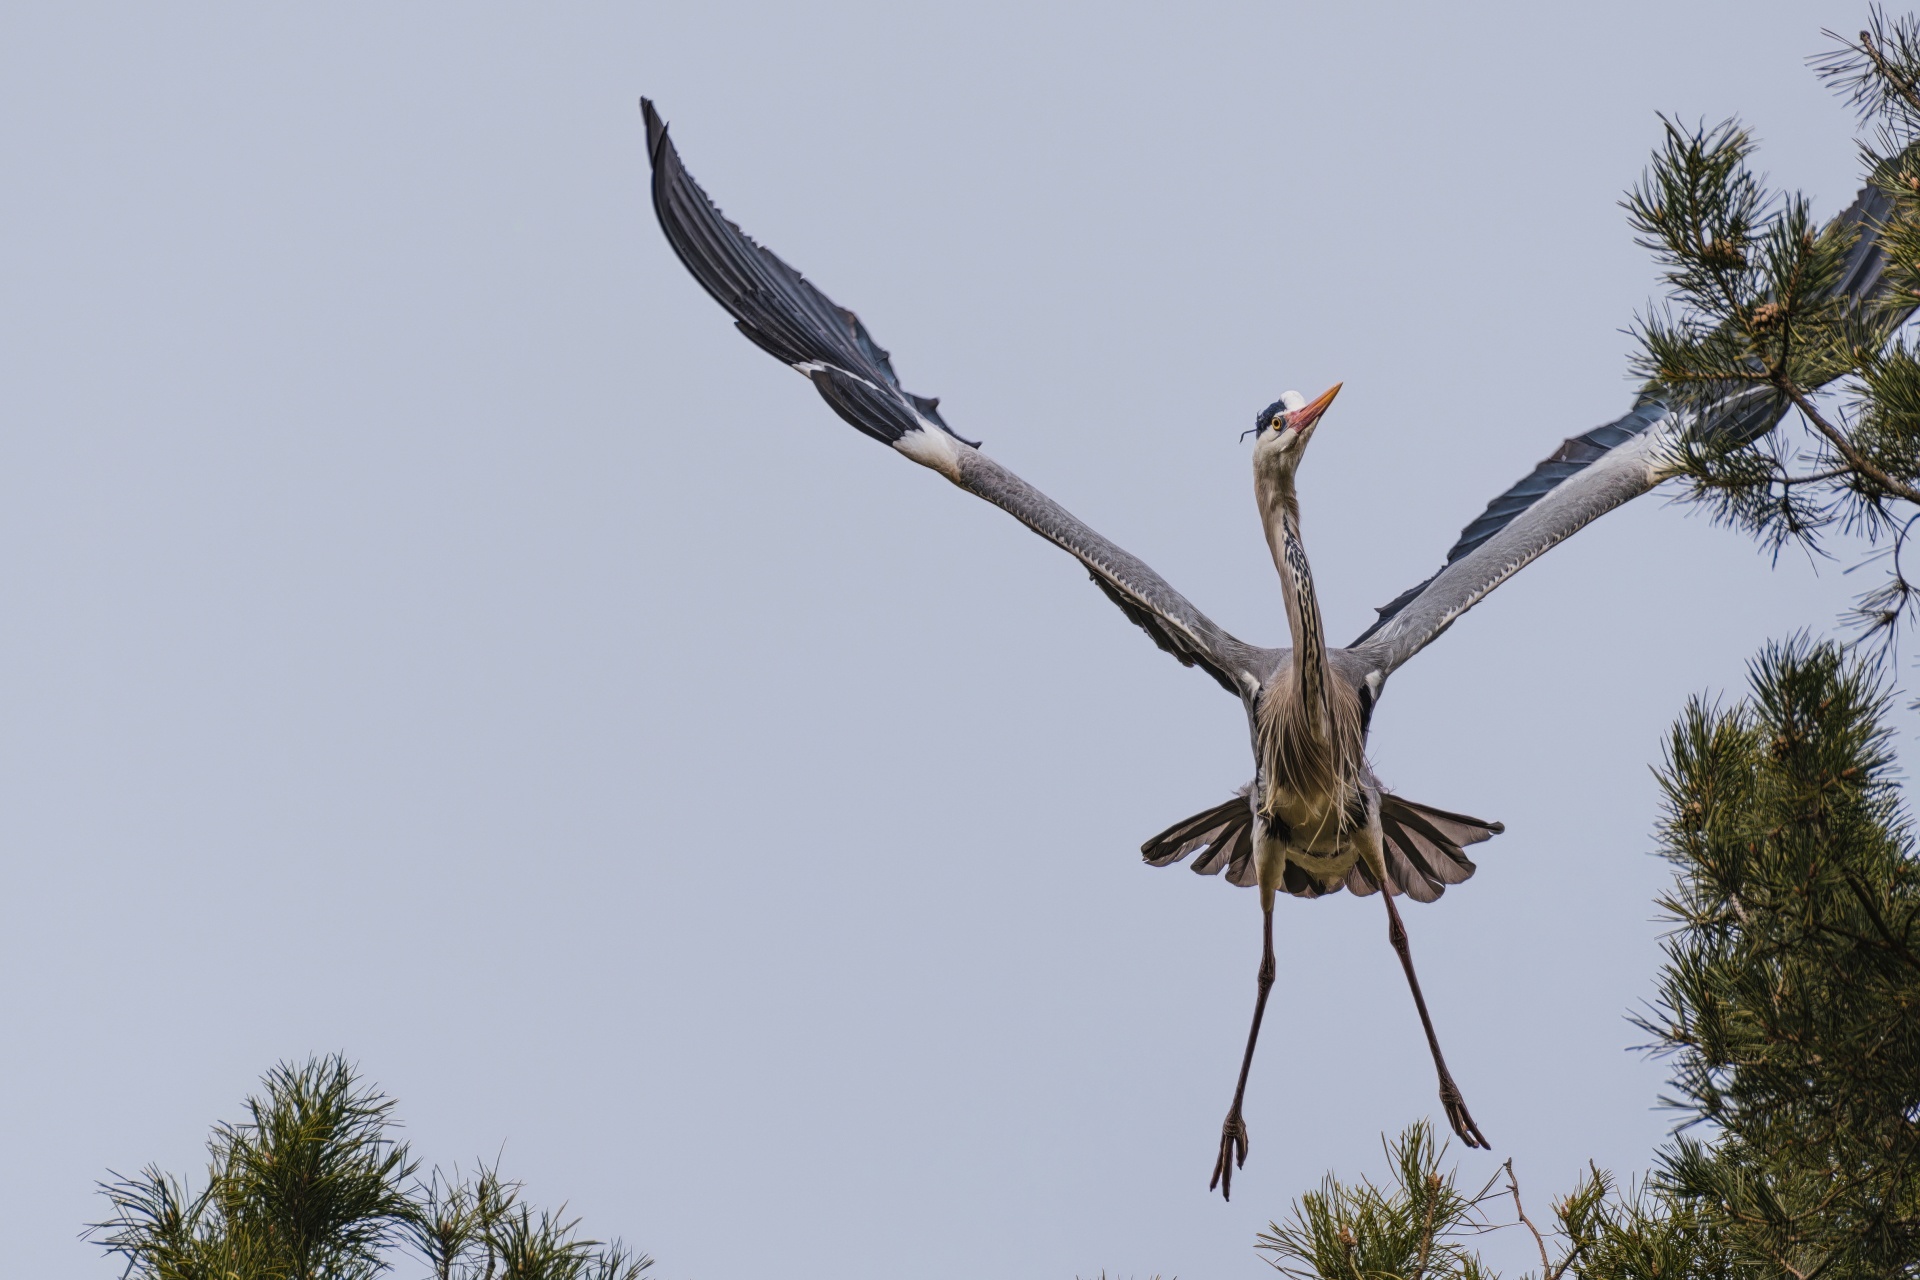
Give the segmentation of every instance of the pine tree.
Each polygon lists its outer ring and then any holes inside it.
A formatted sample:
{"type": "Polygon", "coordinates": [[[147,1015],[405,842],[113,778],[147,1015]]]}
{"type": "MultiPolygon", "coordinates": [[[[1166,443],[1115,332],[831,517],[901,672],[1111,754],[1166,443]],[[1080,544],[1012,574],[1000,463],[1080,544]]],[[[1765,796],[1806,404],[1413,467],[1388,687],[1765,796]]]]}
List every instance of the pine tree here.
{"type": "Polygon", "coordinates": [[[1662,907],[1678,927],[1668,939],[1657,1007],[1638,1021],[1674,1063],[1672,1101],[1710,1136],[1678,1140],[1662,1161],[1661,1185],[1668,1194],[1718,1222],[1734,1255],[1787,1275],[1894,1276],[1920,1270],[1920,869],[1895,785],[1884,691],[1869,668],[1847,662],[1836,647],[1797,642],[1771,649],[1755,663],[1752,699],[1729,711],[1695,700],[1675,728],[1663,780],[1668,799],[1662,841],[1679,874],[1662,907]]]}
{"type": "Polygon", "coordinates": [[[435,1169],[423,1179],[407,1146],[390,1138],[392,1100],[364,1084],[344,1058],[332,1056],[274,1068],[264,1079],[265,1094],[246,1099],[247,1121],[214,1127],[206,1185],[197,1193],[157,1167],[101,1184],[113,1214],[88,1232],[105,1250],[126,1259],[127,1275],[147,1280],[369,1280],[387,1270],[402,1251],[413,1254],[436,1280],[639,1280],[653,1263],[623,1246],[579,1237],[578,1220],[532,1208],[520,1199],[521,1187],[484,1166],[471,1178],[435,1169]]]}

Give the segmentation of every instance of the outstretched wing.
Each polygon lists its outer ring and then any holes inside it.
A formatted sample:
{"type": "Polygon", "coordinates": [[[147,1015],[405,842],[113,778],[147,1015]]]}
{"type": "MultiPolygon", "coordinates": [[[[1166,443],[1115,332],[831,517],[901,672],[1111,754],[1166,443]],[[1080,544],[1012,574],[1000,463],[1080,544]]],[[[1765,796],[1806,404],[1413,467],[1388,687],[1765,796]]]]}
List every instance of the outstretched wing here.
{"type": "Polygon", "coordinates": [[[1568,441],[1527,479],[1503,496],[1476,525],[1497,520],[1495,530],[1476,535],[1471,525],[1440,572],[1381,609],[1381,618],[1348,648],[1384,679],[1446,630],[1458,618],[1515,573],[1602,514],[1650,490],[1670,473],[1664,464],[1678,421],[1664,405],[1648,404],[1610,424],[1568,441]],[[1502,501],[1515,509],[1494,515],[1502,501]],[[1525,492],[1530,485],[1540,486],[1540,493],[1525,492]]]}
{"type": "MultiPolygon", "coordinates": [[[[1788,403],[1768,390],[1745,391],[1701,417],[1679,412],[1645,396],[1623,417],[1568,440],[1524,478],[1498,497],[1461,534],[1440,570],[1378,610],[1379,617],[1352,645],[1383,678],[1443,633],[1461,615],[1517,571],[1599,516],[1646,492],[1669,476],[1667,449],[1682,431],[1748,443],[1772,429],[1788,409],[1788,403]]],[[[1877,291],[1887,259],[1873,233],[1886,217],[1891,204],[1878,188],[1868,187],[1837,221],[1860,229],[1839,288],[1849,296],[1864,299],[1877,291]]]]}
{"type": "Polygon", "coordinates": [[[643,99],[655,212],[674,252],[702,287],[733,316],[740,331],[755,344],[808,377],[832,409],[855,428],[1005,510],[1045,538],[1079,558],[1101,589],[1162,648],[1186,665],[1201,667],[1227,690],[1247,699],[1277,664],[1281,652],[1244,644],[1206,617],[1148,566],[1106,539],[949,428],[938,412],[937,401],[902,389],[887,352],[877,344],[854,313],[835,304],[797,272],[726,219],[687,172],[653,103],[643,99]]]}

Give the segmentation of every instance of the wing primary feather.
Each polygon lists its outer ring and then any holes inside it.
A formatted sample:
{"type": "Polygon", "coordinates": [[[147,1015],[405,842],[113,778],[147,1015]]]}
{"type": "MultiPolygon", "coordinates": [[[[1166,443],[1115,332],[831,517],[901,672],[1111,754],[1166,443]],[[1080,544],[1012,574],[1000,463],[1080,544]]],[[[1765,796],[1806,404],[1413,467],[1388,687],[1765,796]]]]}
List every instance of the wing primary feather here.
{"type": "Polygon", "coordinates": [[[1503,825],[1431,808],[1383,792],[1379,811],[1383,843],[1395,850],[1420,872],[1437,898],[1447,885],[1461,883],[1472,876],[1477,867],[1462,851],[1461,845],[1483,841],[1504,830],[1503,825]]]}
{"type": "Polygon", "coordinates": [[[1187,665],[1201,667],[1224,688],[1246,701],[1278,665],[1282,652],[1249,645],[1221,629],[1137,558],[1105,539],[947,426],[936,399],[902,389],[887,351],[873,337],[855,313],[835,303],[780,258],[754,241],[721,213],[683,165],[664,120],[649,99],[643,99],[654,211],[672,250],[697,283],[731,315],[741,333],[762,350],[805,374],[831,410],[863,434],[893,447],[1010,514],[1081,561],[1113,601],[1162,648],[1187,665]]]}
{"type": "Polygon", "coordinates": [[[1504,823],[1475,818],[1407,800],[1391,793],[1383,793],[1381,803],[1383,816],[1392,816],[1403,822],[1416,823],[1433,831],[1436,838],[1448,840],[1462,846],[1486,840],[1505,831],[1504,823]]]}
{"type": "Polygon", "coordinates": [[[1227,875],[1229,882],[1239,887],[1255,887],[1258,882],[1258,868],[1252,856],[1253,850],[1252,826],[1250,821],[1236,830],[1229,853],[1229,865],[1227,875]]]}
{"type": "Polygon", "coordinates": [[[1251,825],[1251,812],[1244,793],[1174,824],[1142,844],[1142,857],[1149,865],[1164,866],[1179,862],[1197,849],[1225,841],[1236,828],[1251,825]]]}
{"type": "Polygon", "coordinates": [[[665,123],[649,99],[641,99],[653,175],[651,200],[670,246],[693,277],[732,316],[743,333],[766,352],[808,374],[833,410],[863,433],[890,445],[912,431],[934,429],[979,447],[950,429],[934,408],[936,399],[914,395],[901,388],[888,352],[876,342],[856,314],[829,299],[786,262],[750,238],[720,212],[682,163],[665,123]]]}

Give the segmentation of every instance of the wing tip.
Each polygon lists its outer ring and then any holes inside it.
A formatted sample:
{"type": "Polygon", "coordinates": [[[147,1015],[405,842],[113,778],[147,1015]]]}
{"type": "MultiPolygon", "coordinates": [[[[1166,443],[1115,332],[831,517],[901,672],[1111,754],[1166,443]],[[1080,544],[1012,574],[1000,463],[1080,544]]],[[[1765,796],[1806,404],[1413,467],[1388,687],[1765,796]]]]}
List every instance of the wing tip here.
{"type": "Polygon", "coordinates": [[[646,133],[654,210],[671,247],[695,280],[734,317],[736,327],[753,343],[790,366],[809,360],[823,366],[818,375],[805,370],[834,411],[857,429],[891,446],[916,431],[926,430],[979,450],[982,442],[961,435],[944,421],[937,398],[913,395],[900,386],[888,353],[873,340],[856,314],[823,295],[801,275],[730,222],[684,168],[656,102],[644,94],[638,99],[646,133]],[[798,294],[763,306],[770,294],[798,294]],[[838,316],[839,330],[830,321],[828,312],[838,316]]]}
{"type": "Polygon", "coordinates": [[[651,99],[643,95],[639,100],[647,135],[648,151],[650,162],[656,165],[666,143],[667,133],[667,124],[659,113],[651,99]]]}

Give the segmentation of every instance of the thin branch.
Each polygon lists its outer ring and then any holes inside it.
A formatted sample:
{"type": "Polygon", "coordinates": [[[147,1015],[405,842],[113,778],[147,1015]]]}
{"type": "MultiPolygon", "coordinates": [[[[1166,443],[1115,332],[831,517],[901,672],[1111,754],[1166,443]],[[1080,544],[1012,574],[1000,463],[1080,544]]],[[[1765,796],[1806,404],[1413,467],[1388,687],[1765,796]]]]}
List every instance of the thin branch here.
{"type": "MultiPolygon", "coordinates": [[[[1810,1271],[1803,1273],[1795,1271],[1795,1275],[1801,1277],[1801,1280],[1815,1280],[1842,1256],[1839,1250],[1830,1250],[1819,1264],[1810,1271]]],[[[1783,1261],[1780,1265],[1787,1266],[1783,1261]]],[[[1788,1266],[1789,1271],[1794,1269],[1788,1266]]]]}
{"type": "Polygon", "coordinates": [[[1871,479],[1888,493],[1920,506],[1920,491],[1889,476],[1858,451],[1847,437],[1827,420],[1812,403],[1807,394],[1792,379],[1783,375],[1776,378],[1776,385],[1791,398],[1796,406],[1816,429],[1827,438],[1848,462],[1851,469],[1871,479]]]}
{"type": "Polygon", "coordinates": [[[1767,1249],[1766,1252],[1773,1262],[1798,1280],[1810,1280],[1811,1273],[1803,1272],[1788,1263],[1778,1252],[1772,1249],[1767,1249]]]}
{"type": "Polygon", "coordinates": [[[1894,936],[1865,889],[1851,873],[1843,873],[1843,877],[1866,913],[1869,919],[1886,944],[1913,968],[1920,969],[1920,960],[1906,944],[1894,936]]]}
{"type": "Polygon", "coordinates": [[[1801,476],[1779,476],[1773,482],[1784,487],[1826,481],[1852,474],[1852,467],[1839,467],[1827,471],[1801,476]]]}
{"type": "Polygon", "coordinates": [[[1889,86],[1916,111],[1920,111],[1920,94],[1916,94],[1915,83],[1911,80],[1903,80],[1896,76],[1892,68],[1875,44],[1871,32],[1862,29],[1860,33],[1860,48],[1874,65],[1876,71],[1889,86]]]}
{"type": "Polygon", "coordinates": [[[1512,1158],[1508,1158],[1503,1164],[1509,1180],[1511,1192],[1520,1222],[1525,1225],[1536,1241],[1543,1264],[1543,1280],[1557,1280],[1557,1273],[1551,1263],[1543,1236],[1527,1216],[1522,1205],[1520,1191],[1512,1166],[1512,1158]]]}

